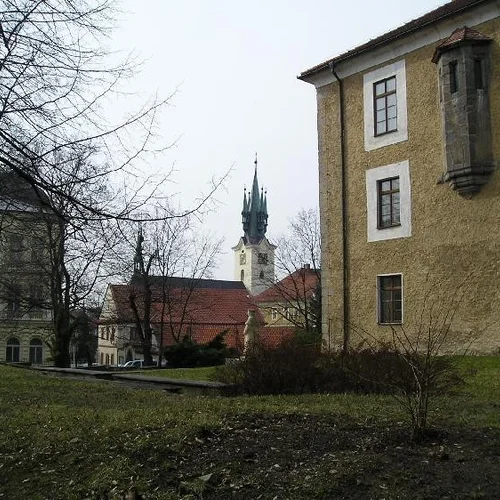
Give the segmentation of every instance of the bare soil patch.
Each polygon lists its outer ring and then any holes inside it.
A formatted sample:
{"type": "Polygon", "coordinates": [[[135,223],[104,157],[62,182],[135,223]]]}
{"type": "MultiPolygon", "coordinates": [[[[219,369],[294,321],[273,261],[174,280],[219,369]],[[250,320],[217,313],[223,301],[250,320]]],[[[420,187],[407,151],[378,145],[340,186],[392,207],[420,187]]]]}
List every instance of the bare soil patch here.
{"type": "Polygon", "coordinates": [[[425,499],[500,498],[500,431],[496,429],[467,429],[459,428],[438,432],[419,444],[408,441],[409,430],[401,424],[388,428],[309,415],[270,416],[266,415],[249,415],[229,420],[216,433],[209,430],[200,433],[193,441],[186,443],[170,463],[166,474],[160,474],[157,487],[178,490],[179,497],[196,498],[292,499],[297,498],[393,499],[400,498],[425,499]]]}

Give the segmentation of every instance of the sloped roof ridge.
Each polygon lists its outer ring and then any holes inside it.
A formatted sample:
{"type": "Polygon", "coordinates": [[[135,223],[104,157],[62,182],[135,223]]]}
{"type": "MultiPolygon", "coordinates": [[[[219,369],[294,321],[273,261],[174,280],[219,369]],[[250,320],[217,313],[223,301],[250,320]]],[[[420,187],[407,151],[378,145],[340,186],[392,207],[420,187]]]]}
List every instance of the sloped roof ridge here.
{"type": "Polygon", "coordinates": [[[319,72],[329,67],[329,64],[342,61],[383,44],[406,35],[444,18],[455,15],[476,5],[487,2],[492,0],[451,0],[451,1],[425,14],[394,29],[370,40],[369,41],[315,66],[301,73],[297,78],[301,79],[319,72]]]}
{"type": "MultiPolygon", "coordinates": [[[[245,285],[241,281],[229,280],[223,280],[203,278],[178,277],[174,276],[168,277],[158,276],[150,276],[149,278],[152,286],[156,286],[160,285],[165,281],[166,284],[171,287],[175,287],[184,288],[193,284],[197,288],[228,289],[244,289],[245,285]]],[[[141,285],[140,280],[133,276],[129,285],[141,285]]]]}

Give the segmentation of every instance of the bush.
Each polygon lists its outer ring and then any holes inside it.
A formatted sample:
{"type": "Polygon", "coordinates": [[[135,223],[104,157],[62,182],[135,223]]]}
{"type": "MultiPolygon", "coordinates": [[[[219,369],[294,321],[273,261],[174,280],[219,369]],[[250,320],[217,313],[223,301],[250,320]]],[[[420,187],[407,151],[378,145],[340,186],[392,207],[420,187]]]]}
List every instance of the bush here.
{"type": "Polygon", "coordinates": [[[224,364],[228,351],[224,342],[224,337],[227,332],[220,332],[213,340],[206,344],[198,344],[186,336],[180,343],[164,348],[163,355],[167,361],[169,367],[174,368],[187,368],[209,366],[215,366],[224,364]]]}
{"type": "MultiPolygon", "coordinates": [[[[365,348],[351,351],[346,354],[338,353],[321,353],[316,345],[303,345],[300,338],[293,338],[276,348],[257,346],[241,360],[216,369],[215,380],[231,385],[233,393],[242,393],[258,395],[271,394],[295,394],[324,392],[333,393],[353,392],[360,393],[413,394],[418,388],[410,365],[399,353],[385,346],[377,350],[365,348]]],[[[452,367],[446,366],[445,373],[452,374],[452,367]]],[[[439,384],[436,380],[436,387],[443,389],[445,385],[439,384]]],[[[439,362],[446,365],[446,359],[439,362]]],[[[447,381],[453,380],[449,375],[447,381]]]]}

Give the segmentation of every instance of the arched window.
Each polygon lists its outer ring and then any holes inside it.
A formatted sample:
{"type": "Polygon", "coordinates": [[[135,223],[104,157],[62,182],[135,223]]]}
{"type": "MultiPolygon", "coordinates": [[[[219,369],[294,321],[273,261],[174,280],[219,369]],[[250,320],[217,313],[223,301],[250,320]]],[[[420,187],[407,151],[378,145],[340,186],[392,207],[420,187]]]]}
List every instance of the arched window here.
{"type": "Polygon", "coordinates": [[[35,339],[30,340],[29,360],[31,364],[43,364],[43,342],[39,339],[35,339]]]}
{"type": "Polygon", "coordinates": [[[106,365],[109,365],[110,363],[109,354],[106,354],[106,365]]]}
{"type": "Polygon", "coordinates": [[[16,338],[12,337],[7,340],[6,355],[6,362],[20,362],[20,341],[16,338]]]}
{"type": "Polygon", "coordinates": [[[240,277],[240,281],[244,281],[244,270],[241,270],[240,277]]]}
{"type": "Polygon", "coordinates": [[[264,279],[264,271],[261,271],[259,277],[260,275],[260,279],[264,279]]]}

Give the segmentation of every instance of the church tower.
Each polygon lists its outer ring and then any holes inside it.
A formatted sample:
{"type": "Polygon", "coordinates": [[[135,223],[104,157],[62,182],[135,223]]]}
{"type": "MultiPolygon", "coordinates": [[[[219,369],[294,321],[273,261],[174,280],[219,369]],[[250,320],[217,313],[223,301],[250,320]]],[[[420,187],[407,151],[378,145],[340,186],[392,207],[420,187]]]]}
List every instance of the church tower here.
{"type": "Polygon", "coordinates": [[[235,279],[243,282],[251,295],[257,295],[272,285],[275,279],[274,266],[274,251],[276,247],[269,242],[266,237],[268,215],[267,210],[267,197],[263,190],[259,189],[257,173],[257,159],[255,159],[255,171],[251,190],[248,194],[244,189],[242,216],[243,235],[237,245],[233,249],[235,257],[235,279]]]}

